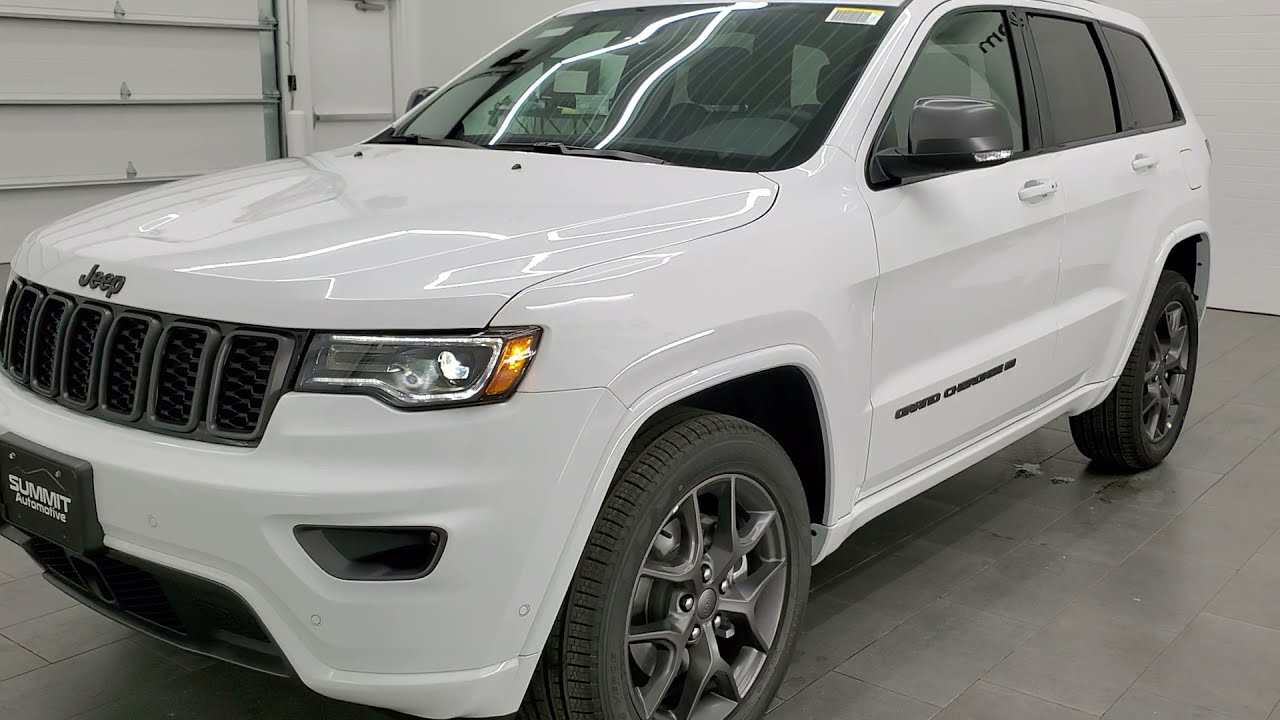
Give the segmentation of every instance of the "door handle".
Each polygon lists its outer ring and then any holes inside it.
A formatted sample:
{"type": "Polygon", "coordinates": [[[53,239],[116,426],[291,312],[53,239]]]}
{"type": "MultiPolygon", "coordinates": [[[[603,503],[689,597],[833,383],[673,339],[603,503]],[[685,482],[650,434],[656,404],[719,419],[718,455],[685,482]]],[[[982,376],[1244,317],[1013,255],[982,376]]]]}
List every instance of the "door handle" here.
{"type": "Polygon", "coordinates": [[[1158,167],[1160,163],[1159,158],[1143,153],[1136,156],[1132,163],[1133,170],[1139,172],[1158,167]]]}
{"type": "Polygon", "coordinates": [[[1050,197],[1058,192],[1058,185],[1056,182],[1047,180],[1033,180],[1027,182],[1025,186],[1019,191],[1018,195],[1021,201],[1026,202],[1033,202],[1040,199],[1050,197]]]}

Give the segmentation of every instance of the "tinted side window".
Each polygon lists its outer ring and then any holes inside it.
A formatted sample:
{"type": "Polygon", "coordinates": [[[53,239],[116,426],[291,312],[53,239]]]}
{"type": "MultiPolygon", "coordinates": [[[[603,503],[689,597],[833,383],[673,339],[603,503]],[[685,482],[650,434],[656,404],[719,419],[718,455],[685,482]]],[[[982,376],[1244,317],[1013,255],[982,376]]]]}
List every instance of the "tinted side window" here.
{"type": "Polygon", "coordinates": [[[1038,53],[1047,96],[1046,110],[1050,126],[1054,128],[1056,144],[1062,144],[1102,137],[1119,132],[1119,120],[1110,76],[1091,24],[1045,16],[1030,16],[1030,27],[1038,53]]]}
{"type": "Polygon", "coordinates": [[[1116,72],[1127,97],[1132,113],[1132,128],[1149,128],[1173,123],[1178,117],[1167,81],[1147,43],[1139,36],[1113,28],[1105,28],[1104,32],[1115,60],[1116,72]]]}
{"type": "Polygon", "coordinates": [[[894,98],[877,151],[907,146],[911,112],[920,98],[936,96],[956,96],[977,98],[994,102],[1008,113],[1015,140],[1015,152],[1025,151],[1024,112],[1008,24],[1003,13],[986,11],[960,14],[942,20],[931,32],[894,98]]]}

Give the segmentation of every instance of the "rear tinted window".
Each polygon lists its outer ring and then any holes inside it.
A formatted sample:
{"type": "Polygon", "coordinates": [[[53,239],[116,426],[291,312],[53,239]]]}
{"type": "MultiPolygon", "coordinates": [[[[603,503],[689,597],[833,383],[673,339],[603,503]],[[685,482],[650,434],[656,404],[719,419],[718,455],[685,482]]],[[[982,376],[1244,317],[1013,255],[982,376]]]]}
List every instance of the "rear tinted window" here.
{"type": "Polygon", "coordinates": [[[1043,16],[1031,16],[1030,24],[1046,85],[1048,120],[1055,133],[1056,144],[1062,144],[1092,139],[1119,132],[1119,121],[1110,77],[1092,28],[1088,23],[1043,16]]]}
{"type": "Polygon", "coordinates": [[[1166,79],[1147,43],[1140,37],[1118,29],[1106,28],[1104,32],[1115,60],[1115,67],[1118,78],[1125,91],[1132,114],[1132,128],[1146,128],[1160,126],[1174,122],[1178,116],[1166,79]]]}

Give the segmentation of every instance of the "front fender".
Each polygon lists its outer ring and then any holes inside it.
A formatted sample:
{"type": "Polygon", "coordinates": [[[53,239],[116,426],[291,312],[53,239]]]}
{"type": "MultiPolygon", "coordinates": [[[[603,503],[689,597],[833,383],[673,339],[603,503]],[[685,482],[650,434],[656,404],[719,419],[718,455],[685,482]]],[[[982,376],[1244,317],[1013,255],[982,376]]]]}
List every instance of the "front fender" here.
{"type": "Polygon", "coordinates": [[[619,415],[614,416],[614,409],[622,406],[610,403],[588,426],[582,439],[599,438],[601,434],[590,425],[617,420],[603,448],[596,444],[580,442],[566,469],[566,481],[570,473],[589,479],[581,494],[581,503],[575,507],[565,507],[559,518],[547,518],[547,526],[566,528],[559,559],[546,585],[546,592],[538,606],[523,647],[522,656],[532,656],[542,652],[556,619],[618,468],[629,446],[646,422],[662,410],[709,387],[769,369],[790,366],[799,368],[809,375],[819,366],[815,355],[805,348],[792,344],[765,349],[731,358],[683,373],[645,393],[619,415]],[[584,474],[593,457],[598,461],[590,471],[584,474]]]}
{"type": "Polygon", "coordinates": [[[532,286],[511,300],[490,322],[495,326],[538,326],[545,329],[537,357],[521,387],[522,394],[585,388],[607,388],[621,410],[618,416],[588,421],[575,455],[559,484],[573,487],[553,518],[545,519],[563,548],[525,638],[524,654],[541,652],[623,455],[642,425],[657,412],[692,395],[732,380],[779,367],[800,368],[813,387],[827,443],[827,507],[823,524],[832,524],[851,512],[865,469],[870,427],[870,345],[878,264],[874,231],[863,198],[846,182],[855,168],[845,154],[829,148],[807,166],[775,178],[780,187],[775,205],[764,216],[733,230],[597,264],[532,286]]]}

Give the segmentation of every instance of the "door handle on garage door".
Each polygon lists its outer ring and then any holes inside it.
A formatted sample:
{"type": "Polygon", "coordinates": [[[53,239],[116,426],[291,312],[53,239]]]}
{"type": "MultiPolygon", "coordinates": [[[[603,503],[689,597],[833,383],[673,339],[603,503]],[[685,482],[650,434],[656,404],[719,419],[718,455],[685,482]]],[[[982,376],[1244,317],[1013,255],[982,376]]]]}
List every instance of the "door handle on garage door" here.
{"type": "Polygon", "coordinates": [[[1058,189],[1058,182],[1047,180],[1033,180],[1027,182],[1023,188],[1018,193],[1019,198],[1024,202],[1033,202],[1043,198],[1049,197],[1057,193],[1058,189]]]}
{"type": "Polygon", "coordinates": [[[1139,172],[1158,167],[1160,163],[1159,159],[1153,156],[1144,153],[1136,156],[1132,163],[1133,170],[1139,172]]]}

